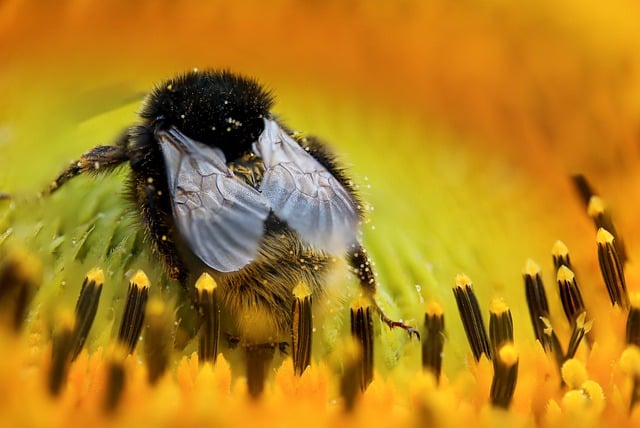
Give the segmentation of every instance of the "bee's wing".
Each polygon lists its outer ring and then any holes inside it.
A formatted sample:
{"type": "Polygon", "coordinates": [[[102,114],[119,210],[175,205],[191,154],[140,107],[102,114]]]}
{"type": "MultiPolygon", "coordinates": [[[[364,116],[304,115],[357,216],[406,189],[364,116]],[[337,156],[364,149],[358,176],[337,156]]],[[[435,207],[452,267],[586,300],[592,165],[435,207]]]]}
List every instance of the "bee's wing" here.
{"type": "Polygon", "coordinates": [[[236,178],[226,165],[224,156],[221,150],[204,145],[191,139],[173,127],[156,133],[156,137],[160,143],[167,170],[168,180],[175,220],[179,232],[190,248],[206,265],[218,271],[229,272],[238,270],[253,260],[258,253],[258,247],[264,233],[264,222],[270,211],[268,201],[261,193],[236,178]]]}
{"type": "Polygon", "coordinates": [[[268,200],[275,214],[299,234],[301,238],[316,246],[329,252],[344,252],[348,245],[355,242],[360,218],[356,201],[340,182],[322,165],[293,139],[273,120],[265,119],[265,128],[254,148],[255,152],[262,158],[266,168],[260,190],[268,200]]]}

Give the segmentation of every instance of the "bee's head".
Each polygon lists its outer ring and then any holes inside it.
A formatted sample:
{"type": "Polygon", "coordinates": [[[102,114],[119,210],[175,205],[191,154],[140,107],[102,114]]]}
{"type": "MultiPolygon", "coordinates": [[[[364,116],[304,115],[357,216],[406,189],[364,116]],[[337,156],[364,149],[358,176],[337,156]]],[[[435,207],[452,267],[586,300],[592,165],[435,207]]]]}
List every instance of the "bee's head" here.
{"type": "Polygon", "coordinates": [[[190,138],[205,144],[220,148],[224,153],[227,160],[233,160],[250,150],[253,142],[257,140],[264,128],[263,118],[268,115],[272,104],[272,96],[255,81],[226,71],[193,71],[164,82],[150,94],[141,113],[142,118],[162,127],[174,126],[190,138]]]}

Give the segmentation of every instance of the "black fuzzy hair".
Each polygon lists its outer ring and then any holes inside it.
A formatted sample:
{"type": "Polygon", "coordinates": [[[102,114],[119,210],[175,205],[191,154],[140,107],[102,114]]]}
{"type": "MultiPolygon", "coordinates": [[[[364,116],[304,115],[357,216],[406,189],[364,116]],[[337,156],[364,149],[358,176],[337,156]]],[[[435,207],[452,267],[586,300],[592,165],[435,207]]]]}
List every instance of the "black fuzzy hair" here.
{"type": "Polygon", "coordinates": [[[273,97],[255,80],[224,70],[204,70],[188,72],[167,80],[155,88],[148,97],[141,113],[142,118],[163,128],[174,126],[189,137],[197,141],[222,149],[229,161],[238,157],[248,150],[264,129],[263,117],[268,116],[273,103],[273,97]]]}

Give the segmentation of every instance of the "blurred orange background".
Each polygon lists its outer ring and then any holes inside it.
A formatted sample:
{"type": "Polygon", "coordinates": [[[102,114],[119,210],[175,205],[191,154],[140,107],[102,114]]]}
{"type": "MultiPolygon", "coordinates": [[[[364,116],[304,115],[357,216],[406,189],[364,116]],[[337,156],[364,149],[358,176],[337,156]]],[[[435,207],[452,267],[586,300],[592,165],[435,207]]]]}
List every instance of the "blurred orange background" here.
{"type": "MultiPolygon", "coordinates": [[[[150,83],[190,67],[224,67],[257,76],[274,88],[287,87],[356,96],[364,102],[389,105],[394,111],[441,123],[509,147],[518,153],[536,143],[552,149],[570,169],[581,167],[612,168],[611,164],[629,162],[628,154],[637,155],[640,108],[638,3],[630,1],[598,2],[594,1],[540,2],[530,5],[499,1],[402,1],[394,2],[277,0],[272,2],[124,1],[69,0],[62,2],[5,0],[0,7],[0,88],[10,101],[42,91],[42,86],[58,86],[61,105],[77,97],[91,97],[91,90],[129,84],[143,91],[150,83]],[[605,149],[610,143],[619,147],[614,152],[605,149]]],[[[11,114],[14,109],[5,104],[3,114],[11,114]]]]}

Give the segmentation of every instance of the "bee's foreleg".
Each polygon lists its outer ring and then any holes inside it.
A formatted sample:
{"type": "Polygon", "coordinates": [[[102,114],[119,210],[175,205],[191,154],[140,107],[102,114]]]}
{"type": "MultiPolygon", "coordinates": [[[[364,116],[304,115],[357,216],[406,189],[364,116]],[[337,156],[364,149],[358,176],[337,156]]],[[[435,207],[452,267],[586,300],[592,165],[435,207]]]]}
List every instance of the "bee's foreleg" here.
{"type": "Polygon", "coordinates": [[[407,331],[410,337],[414,334],[419,340],[420,336],[418,330],[399,321],[395,321],[388,317],[379,306],[375,299],[375,295],[377,286],[375,278],[375,274],[371,265],[371,261],[367,254],[366,249],[359,244],[354,244],[348,255],[348,260],[350,265],[354,269],[360,285],[365,295],[370,301],[384,323],[391,328],[401,328],[407,331]]]}
{"type": "Polygon", "coordinates": [[[53,193],[65,183],[76,176],[84,173],[97,174],[105,173],[109,172],[121,164],[129,160],[129,157],[126,148],[126,142],[128,138],[128,133],[124,133],[113,145],[105,146],[97,146],[82,155],[79,159],[74,161],[64,170],[58,176],[41,195],[45,196],[53,193]]]}

